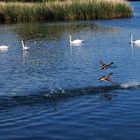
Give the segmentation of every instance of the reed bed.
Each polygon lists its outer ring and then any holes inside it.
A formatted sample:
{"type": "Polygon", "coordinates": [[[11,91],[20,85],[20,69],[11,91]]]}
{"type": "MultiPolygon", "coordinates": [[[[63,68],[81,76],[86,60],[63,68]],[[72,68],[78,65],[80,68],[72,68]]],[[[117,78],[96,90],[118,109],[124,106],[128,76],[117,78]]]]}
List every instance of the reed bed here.
{"type": "Polygon", "coordinates": [[[6,2],[0,2],[0,21],[3,22],[19,22],[23,21],[27,22],[29,21],[48,20],[65,20],[84,19],[103,19],[118,18],[122,18],[131,17],[132,15],[132,9],[128,2],[127,2],[123,0],[77,0],[66,0],[62,1],[57,0],[50,2],[33,3],[21,2],[10,2],[4,3],[6,2]]]}

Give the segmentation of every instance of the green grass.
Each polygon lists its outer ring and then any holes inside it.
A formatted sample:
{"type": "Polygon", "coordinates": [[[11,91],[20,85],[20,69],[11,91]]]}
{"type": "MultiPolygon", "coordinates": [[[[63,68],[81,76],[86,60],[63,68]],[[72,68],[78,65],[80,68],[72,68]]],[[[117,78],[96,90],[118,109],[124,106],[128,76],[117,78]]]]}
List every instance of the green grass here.
{"type": "Polygon", "coordinates": [[[122,18],[131,17],[132,15],[132,9],[130,5],[125,1],[123,0],[118,0],[116,3],[116,0],[66,0],[62,1],[58,0],[54,0],[56,1],[48,2],[35,3],[15,2],[10,2],[4,3],[6,2],[0,2],[0,21],[3,22],[19,22],[23,21],[27,22],[31,21],[48,20],[62,20],[87,19],[103,19],[118,18],[122,18]]]}

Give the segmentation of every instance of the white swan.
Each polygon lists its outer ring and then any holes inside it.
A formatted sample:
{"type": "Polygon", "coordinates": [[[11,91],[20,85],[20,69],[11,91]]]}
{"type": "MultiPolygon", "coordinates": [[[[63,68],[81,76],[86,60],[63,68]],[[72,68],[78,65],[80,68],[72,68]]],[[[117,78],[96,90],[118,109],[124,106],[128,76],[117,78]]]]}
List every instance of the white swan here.
{"type": "Polygon", "coordinates": [[[22,50],[24,51],[28,51],[29,49],[29,47],[25,46],[23,40],[21,41],[22,45],[22,50]]]}
{"type": "Polygon", "coordinates": [[[130,34],[130,43],[136,44],[140,44],[140,39],[138,40],[133,41],[133,36],[134,35],[130,34]]]}
{"type": "Polygon", "coordinates": [[[69,43],[72,45],[79,45],[85,41],[78,39],[72,41],[72,38],[70,34],[69,36],[69,43]]]}
{"type": "Polygon", "coordinates": [[[7,51],[9,47],[9,46],[2,45],[1,47],[0,45],[0,51],[7,51]]]}

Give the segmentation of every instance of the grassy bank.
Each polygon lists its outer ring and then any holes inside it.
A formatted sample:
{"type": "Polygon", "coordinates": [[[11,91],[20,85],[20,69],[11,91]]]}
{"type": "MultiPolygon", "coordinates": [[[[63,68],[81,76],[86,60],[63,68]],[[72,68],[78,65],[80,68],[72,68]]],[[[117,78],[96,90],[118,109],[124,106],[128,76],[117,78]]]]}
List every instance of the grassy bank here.
{"type": "Polygon", "coordinates": [[[3,22],[10,22],[10,21],[14,22],[29,21],[48,20],[64,20],[83,19],[99,19],[118,18],[123,18],[132,16],[132,10],[128,3],[123,0],[73,0],[66,0],[62,1],[57,0],[50,2],[32,3],[14,2],[10,2],[4,3],[6,2],[0,2],[0,21],[3,22]]]}

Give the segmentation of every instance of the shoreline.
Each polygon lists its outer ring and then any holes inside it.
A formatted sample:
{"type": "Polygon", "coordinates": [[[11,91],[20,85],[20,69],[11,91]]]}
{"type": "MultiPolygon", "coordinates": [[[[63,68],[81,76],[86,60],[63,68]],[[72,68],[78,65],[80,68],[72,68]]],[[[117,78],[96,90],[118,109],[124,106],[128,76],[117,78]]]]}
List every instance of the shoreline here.
{"type": "Polygon", "coordinates": [[[72,20],[78,20],[99,19],[105,19],[124,18],[128,18],[132,16],[133,16],[133,12],[132,8],[129,4],[129,3],[123,0],[120,0],[116,2],[115,0],[85,0],[73,1],[75,0],[61,1],[57,0],[53,2],[43,2],[39,3],[31,2],[0,2],[0,23],[15,22],[26,22],[43,21],[72,20]]]}

